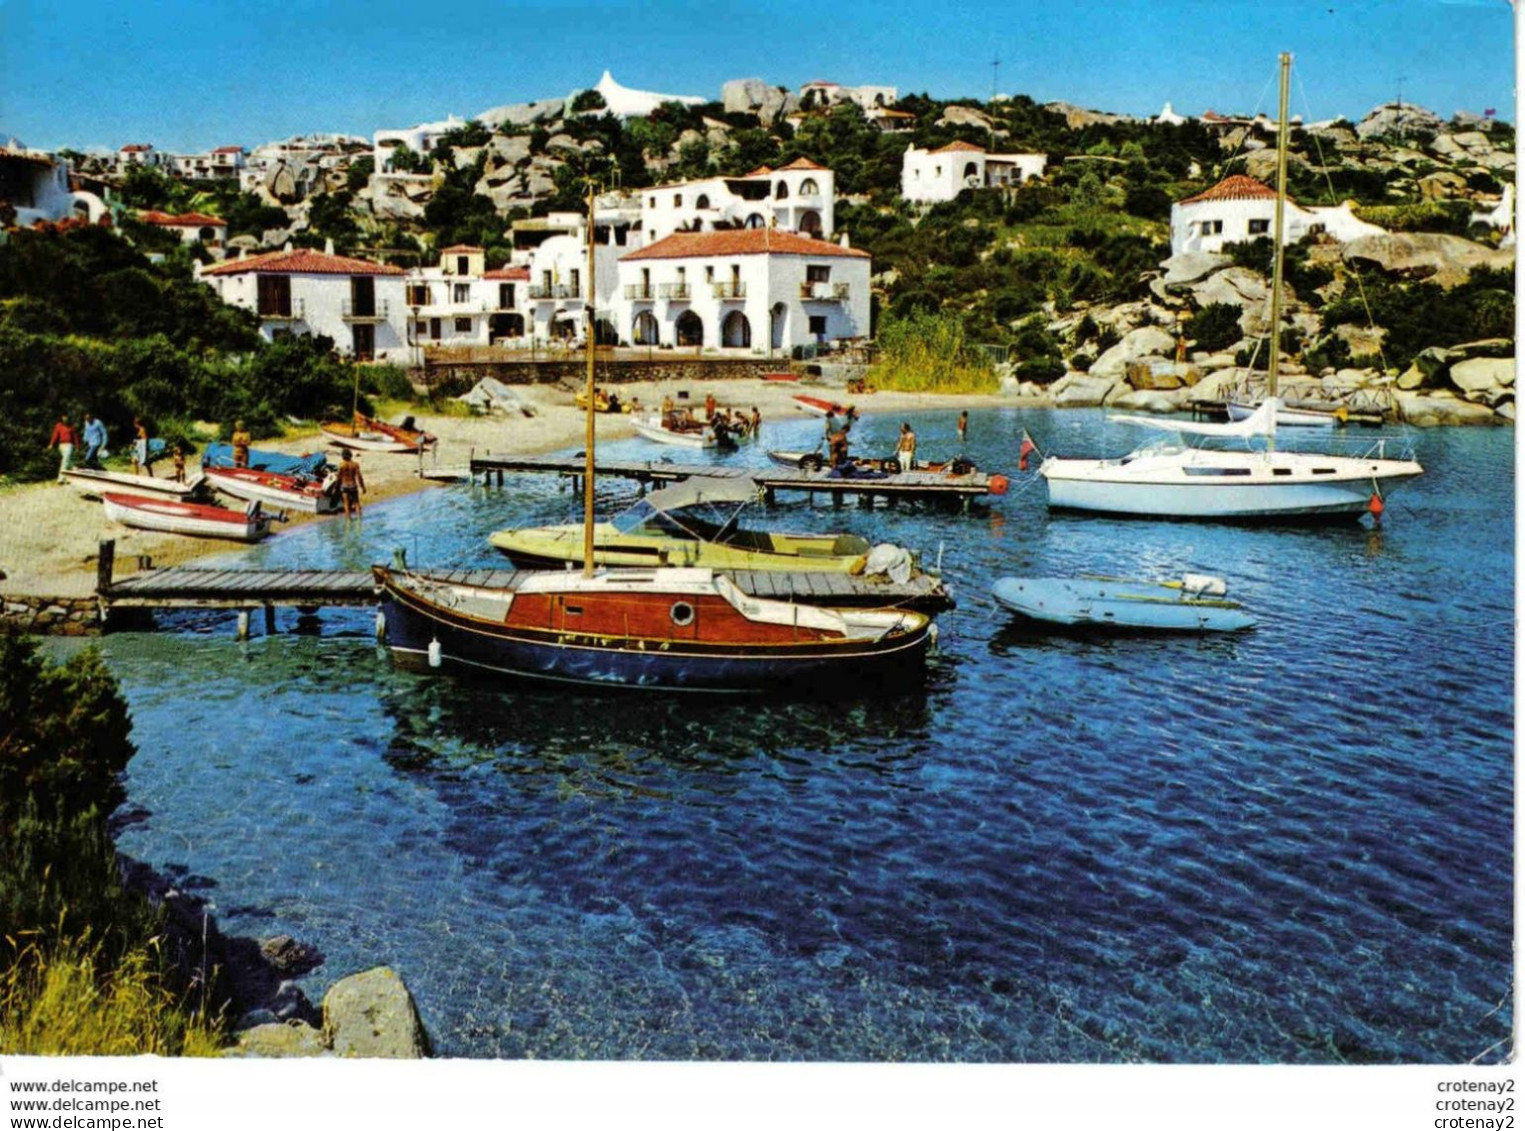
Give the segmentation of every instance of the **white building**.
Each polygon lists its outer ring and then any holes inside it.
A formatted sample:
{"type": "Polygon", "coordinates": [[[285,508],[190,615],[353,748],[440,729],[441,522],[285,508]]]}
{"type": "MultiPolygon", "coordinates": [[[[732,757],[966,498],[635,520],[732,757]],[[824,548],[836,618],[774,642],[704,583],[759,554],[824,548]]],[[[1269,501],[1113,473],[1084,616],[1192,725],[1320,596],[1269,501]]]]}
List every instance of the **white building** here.
{"type": "Polygon", "coordinates": [[[14,224],[25,227],[40,221],[50,222],[79,217],[95,223],[108,211],[105,201],[93,193],[71,190],[68,162],[51,154],[26,149],[13,141],[0,149],[0,213],[4,213],[7,207],[15,212],[14,224]]]}
{"type": "Polygon", "coordinates": [[[197,179],[238,179],[246,164],[244,149],[240,146],[226,146],[215,149],[208,153],[175,156],[170,159],[174,173],[182,177],[197,179]]]}
{"type": "Polygon", "coordinates": [[[636,346],[744,349],[761,354],[832,341],[867,338],[870,332],[870,254],[844,245],[767,227],[722,231],[676,233],[627,254],[618,261],[619,293],[614,302],[614,323],[620,339],[636,346]]]}
{"type": "Polygon", "coordinates": [[[919,202],[943,202],[953,200],[964,189],[1014,185],[1043,174],[1047,160],[1046,154],[998,154],[964,141],[956,141],[938,149],[924,150],[909,145],[903,155],[901,195],[905,200],[919,202]]]}
{"type": "Polygon", "coordinates": [[[641,189],[641,225],[644,242],[648,245],[679,231],[712,231],[738,227],[753,228],[773,227],[828,238],[834,233],[834,175],[831,170],[801,157],[778,169],[763,166],[743,176],[706,178],[701,180],[641,189]]]}
{"type": "Polygon", "coordinates": [[[141,165],[158,168],[164,164],[164,156],[155,150],[151,144],[127,144],[117,151],[116,160],[117,167],[123,170],[132,165],[141,165]]]}
{"type": "Polygon", "coordinates": [[[439,266],[408,271],[405,283],[406,337],[410,345],[425,348],[515,344],[526,338],[528,269],[517,267],[486,271],[484,248],[458,245],[441,250],[439,266]]]}
{"type": "Polygon", "coordinates": [[[405,272],[399,267],[301,249],[237,259],[199,270],[199,277],[213,287],[224,302],[256,312],[261,321],[260,333],[269,340],[283,334],[325,335],[333,339],[339,352],[364,360],[409,361],[405,272]]]}
{"type": "Polygon", "coordinates": [[[175,233],[185,245],[200,243],[213,248],[221,248],[227,244],[227,221],[217,217],[199,213],[169,214],[157,211],[147,211],[139,214],[138,219],[143,223],[175,233]]]}
{"type": "MultiPolygon", "coordinates": [[[[656,93],[623,87],[614,80],[607,68],[593,89],[603,98],[604,107],[589,112],[597,116],[607,112],[621,118],[649,116],[662,103],[673,102],[685,105],[703,105],[707,100],[702,97],[656,93]]],[[[575,91],[566,98],[568,108],[581,91],[575,91]]]]}
{"type": "MultiPolygon", "coordinates": [[[[1203,192],[1173,204],[1171,216],[1171,255],[1192,251],[1219,252],[1225,244],[1271,237],[1277,193],[1261,182],[1244,174],[1235,174],[1203,192]]],[[[1293,244],[1309,234],[1324,234],[1343,243],[1367,235],[1384,235],[1386,230],[1355,217],[1351,201],[1337,206],[1304,207],[1289,198],[1285,204],[1283,244],[1293,244]]]]}
{"type": "Polygon", "coordinates": [[[374,171],[382,173],[391,171],[393,154],[399,149],[404,147],[419,155],[430,155],[445,134],[463,128],[468,123],[450,114],[445,121],[419,124],[409,128],[376,131],[373,138],[374,171]]]}

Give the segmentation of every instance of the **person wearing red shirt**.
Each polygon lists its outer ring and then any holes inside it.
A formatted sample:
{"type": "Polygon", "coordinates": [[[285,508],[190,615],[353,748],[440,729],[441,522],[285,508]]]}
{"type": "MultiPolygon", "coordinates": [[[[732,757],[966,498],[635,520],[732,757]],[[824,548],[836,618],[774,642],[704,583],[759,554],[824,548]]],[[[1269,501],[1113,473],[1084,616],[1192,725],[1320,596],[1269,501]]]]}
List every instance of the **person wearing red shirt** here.
{"type": "Polygon", "coordinates": [[[74,450],[78,441],[76,429],[71,423],[67,414],[61,414],[53,430],[48,445],[50,449],[56,447],[60,454],[60,464],[58,478],[59,483],[66,482],[64,473],[72,467],[74,450]]]}

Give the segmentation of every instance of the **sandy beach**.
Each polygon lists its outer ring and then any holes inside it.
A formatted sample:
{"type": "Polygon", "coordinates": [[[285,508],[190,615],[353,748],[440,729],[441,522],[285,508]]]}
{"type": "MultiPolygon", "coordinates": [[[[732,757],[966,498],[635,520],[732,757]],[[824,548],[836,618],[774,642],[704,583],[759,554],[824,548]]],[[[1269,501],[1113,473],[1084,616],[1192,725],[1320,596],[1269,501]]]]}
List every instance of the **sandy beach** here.
{"type": "MultiPolygon", "coordinates": [[[[116,540],[116,577],[137,571],[141,560],[162,568],[225,552],[236,543],[136,530],[106,520],[101,503],[81,496],[73,487],[49,482],[8,488],[0,496],[0,595],[82,597],[94,592],[99,542],[116,540]]],[[[529,418],[518,412],[471,417],[415,415],[419,424],[439,437],[436,451],[425,456],[426,467],[464,468],[474,452],[536,454],[581,445],[586,417],[573,403],[572,393],[555,386],[515,386],[516,393],[536,414],[529,418]]],[[[862,415],[904,412],[913,422],[916,411],[956,407],[973,408],[1012,403],[1004,396],[962,396],[881,392],[848,398],[840,387],[735,379],[673,383],[635,382],[618,386],[622,399],[638,398],[644,407],[658,406],[663,397],[687,389],[688,403],[700,407],[711,392],[719,405],[748,411],[756,405],[764,421],[764,438],[768,420],[799,419],[803,412],[790,398],[799,391],[854,404],[862,415]]],[[[421,478],[416,457],[366,452],[359,457],[366,482],[365,506],[421,490],[439,489],[440,484],[421,478]]],[[[256,447],[290,453],[318,451],[327,443],[315,428],[256,443],[256,447]]],[[[598,440],[625,439],[635,434],[626,415],[600,414],[595,417],[598,440]]],[[[343,514],[318,517],[294,514],[272,537],[305,521],[345,522],[343,514]]]]}

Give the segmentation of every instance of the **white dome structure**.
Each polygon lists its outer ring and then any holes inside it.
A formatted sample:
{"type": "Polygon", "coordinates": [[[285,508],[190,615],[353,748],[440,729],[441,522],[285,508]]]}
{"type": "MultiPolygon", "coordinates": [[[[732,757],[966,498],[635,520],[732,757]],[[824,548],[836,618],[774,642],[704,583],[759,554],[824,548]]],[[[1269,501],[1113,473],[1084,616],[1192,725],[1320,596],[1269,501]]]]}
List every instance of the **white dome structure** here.
{"type": "MultiPolygon", "coordinates": [[[[635,90],[621,86],[613,78],[607,68],[598,83],[593,89],[602,96],[607,111],[621,118],[647,116],[664,102],[675,102],[687,105],[701,105],[706,101],[703,97],[666,94],[635,90]]],[[[573,92],[568,99],[569,106],[578,92],[573,92]]]]}

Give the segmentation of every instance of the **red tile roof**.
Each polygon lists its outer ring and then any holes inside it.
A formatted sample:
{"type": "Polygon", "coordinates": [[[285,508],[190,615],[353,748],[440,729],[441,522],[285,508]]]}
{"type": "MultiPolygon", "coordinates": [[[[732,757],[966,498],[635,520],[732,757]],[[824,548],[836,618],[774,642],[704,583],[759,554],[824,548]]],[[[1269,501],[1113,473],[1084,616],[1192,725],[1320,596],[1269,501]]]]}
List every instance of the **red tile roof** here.
{"type": "Polygon", "coordinates": [[[153,148],[151,144],[130,144],[122,147],[120,152],[144,152],[151,151],[153,148]]]}
{"type": "Polygon", "coordinates": [[[484,250],[481,246],[459,244],[441,249],[440,254],[444,254],[460,252],[480,252],[484,250]]]}
{"type": "Polygon", "coordinates": [[[528,281],[530,277],[529,267],[508,267],[487,271],[482,276],[485,280],[502,281],[528,281]]]}
{"type": "Polygon", "coordinates": [[[987,153],[986,148],[961,140],[957,140],[931,152],[935,153],[964,152],[987,153]]]}
{"type": "Polygon", "coordinates": [[[1228,177],[1205,191],[1177,202],[1182,205],[1201,202],[1225,200],[1274,199],[1276,192],[1255,178],[1240,173],[1228,177]]]}
{"type": "Polygon", "coordinates": [[[647,247],[626,254],[621,261],[732,256],[759,254],[802,255],[817,257],[870,258],[870,253],[860,249],[844,247],[830,240],[809,238],[792,232],[761,228],[722,231],[672,234],[647,247]]]}
{"type": "Polygon", "coordinates": [[[401,276],[407,274],[402,268],[354,258],[326,254],[308,249],[295,249],[224,262],[219,265],[203,270],[202,275],[231,275],[248,272],[278,274],[392,275],[401,276]]]}
{"type": "Polygon", "coordinates": [[[215,153],[244,153],[243,146],[224,146],[216,148],[211,152],[215,153]]]}
{"type": "Polygon", "coordinates": [[[743,175],[743,177],[752,177],[768,175],[774,171],[770,167],[764,164],[757,167],[753,170],[743,175]]]}
{"type": "Polygon", "coordinates": [[[805,157],[801,156],[774,171],[805,170],[830,171],[826,167],[818,164],[805,157]]]}
{"type": "Polygon", "coordinates": [[[139,214],[139,219],[145,223],[158,226],[183,227],[225,226],[227,222],[220,218],[202,213],[171,214],[155,211],[146,211],[139,214]]]}

